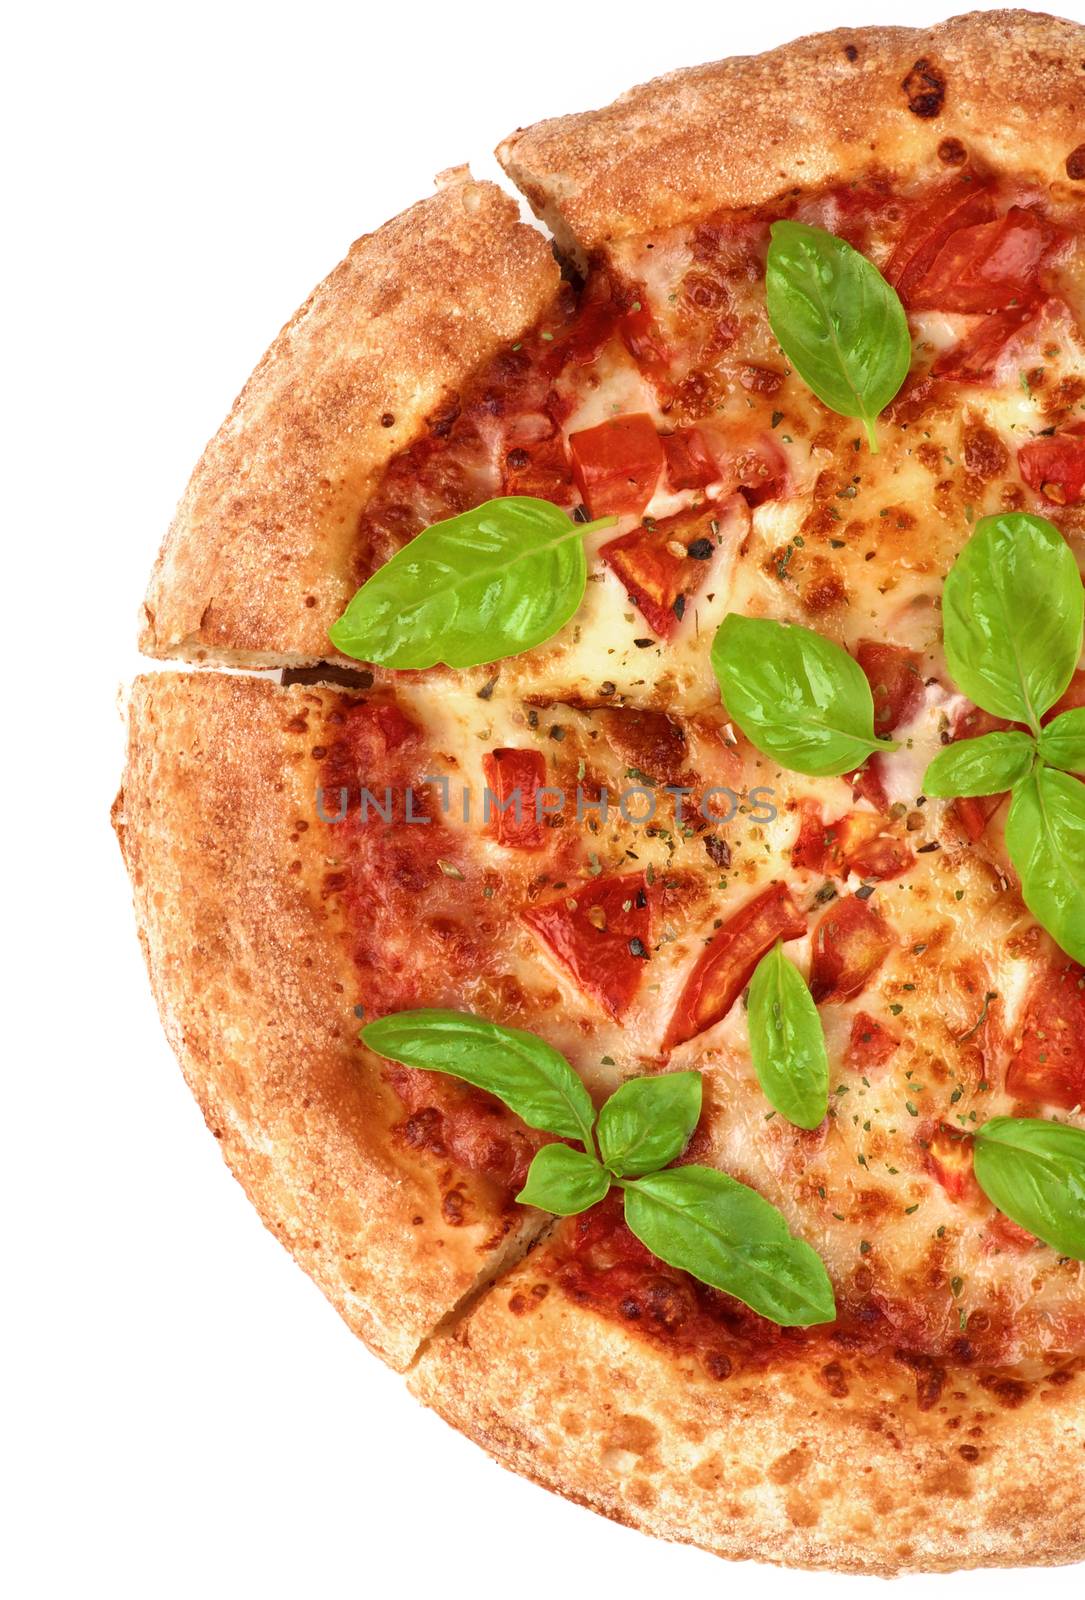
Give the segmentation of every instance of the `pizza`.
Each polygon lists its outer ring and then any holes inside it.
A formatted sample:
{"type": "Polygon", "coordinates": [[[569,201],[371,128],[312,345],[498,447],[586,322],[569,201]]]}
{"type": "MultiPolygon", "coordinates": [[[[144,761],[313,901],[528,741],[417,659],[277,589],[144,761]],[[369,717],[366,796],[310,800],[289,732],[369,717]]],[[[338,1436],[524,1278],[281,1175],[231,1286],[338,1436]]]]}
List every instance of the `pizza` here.
{"type": "Polygon", "coordinates": [[[130,695],[128,762],[114,814],[162,1022],[215,1138],[260,1213],[353,1328],[427,1403],[509,1467],[614,1519],[729,1556],[873,1573],[1075,1561],[1085,1555],[1085,829],[1081,570],[1085,524],[1085,30],[1043,15],[987,11],[930,29],[847,29],[655,80],[603,109],[518,130],[497,153],[543,226],[528,226],[511,196],[455,167],[431,197],[357,243],[273,342],[194,472],[151,577],[140,643],[148,657],[185,666],[140,677],[130,695]]]}

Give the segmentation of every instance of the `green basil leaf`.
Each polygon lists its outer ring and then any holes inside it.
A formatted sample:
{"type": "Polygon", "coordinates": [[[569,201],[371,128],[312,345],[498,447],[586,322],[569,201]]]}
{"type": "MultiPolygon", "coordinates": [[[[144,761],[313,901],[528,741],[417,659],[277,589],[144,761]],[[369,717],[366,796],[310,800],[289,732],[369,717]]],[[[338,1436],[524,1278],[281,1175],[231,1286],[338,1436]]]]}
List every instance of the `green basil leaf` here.
{"type": "Polygon", "coordinates": [[[975,1177],[986,1195],[1000,1211],[1063,1255],[1085,1261],[1085,1130],[1042,1119],[998,1117],[985,1122],[976,1132],[973,1152],[975,1177]]]}
{"type": "Polygon", "coordinates": [[[790,770],[816,776],[836,776],[859,767],[874,752],[896,750],[896,742],[878,740],[873,733],[874,706],[870,686],[858,663],[839,645],[801,626],[732,613],[725,617],[712,644],[711,659],[728,714],[755,747],[790,770]]]}
{"type": "Polygon", "coordinates": [[[1085,772],[1085,707],[1078,707],[1062,713],[1041,729],[1038,744],[1040,756],[1051,765],[1068,772],[1085,772]]]}
{"type": "Polygon", "coordinates": [[[1028,908],[1061,947],[1079,963],[1085,963],[1085,786],[1076,778],[1048,767],[1040,767],[1014,789],[1006,822],[1005,837],[1010,857],[1021,879],[1022,894],[1028,908]]]}
{"type": "Polygon", "coordinates": [[[1081,655],[1085,593],[1073,553],[1055,525],[1040,516],[1015,512],[982,518],[946,578],[943,596],[943,620],[946,661],[956,685],[981,708],[997,716],[1025,722],[1037,734],[1041,717],[1064,693],[1081,655]]]}
{"type": "Polygon", "coordinates": [[[821,1019],[805,980],[777,943],[757,965],[749,987],[748,1024],[751,1055],[762,1090],[771,1105],[790,1122],[805,1129],[817,1128],[828,1112],[829,1065],[821,1019]]]}
{"type": "Polygon", "coordinates": [[[524,1187],[516,1197],[519,1203],[534,1206],[560,1216],[568,1216],[581,1213],[604,1198],[610,1186],[610,1175],[591,1155],[564,1144],[556,1143],[543,1146],[533,1158],[524,1187]]]}
{"type": "Polygon", "coordinates": [[[583,537],[588,531],[617,523],[613,516],[585,525],[574,524],[562,510],[547,501],[526,496],[497,499],[424,530],[362,585],[328,633],[334,645],[344,655],[398,669],[423,669],[442,662],[453,668],[472,667],[521,653],[549,639],[573,616],[583,599],[587,568],[583,537]]]}
{"type": "Polygon", "coordinates": [[[958,741],[946,747],[928,766],[923,781],[924,792],[929,796],[945,798],[995,795],[1009,789],[1029,774],[1035,757],[1036,745],[1031,736],[1021,731],[1009,730],[958,741]]]}
{"type": "Polygon", "coordinates": [[[659,1170],[677,1157],[684,1149],[700,1117],[703,1084],[699,1072],[685,1071],[631,1079],[618,1088],[599,1111],[596,1131],[602,1161],[618,1176],[635,1176],[659,1170]]]}
{"type": "Polygon", "coordinates": [[[409,1066],[438,1072],[463,1080],[498,1097],[529,1126],[581,1141],[591,1151],[594,1108],[585,1086],[562,1055],[533,1033],[499,1025],[466,1012],[435,1009],[398,1012],[370,1023],[361,1030],[361,1038],[376,1053],[409,1066]]]}
{"type": "Polygon", "coordinates": [[[755,1191],[720,1171],[692,1164],[623,1182],[625,1219],[632,1232],[660,1259],[739,1299],[761,1315],[778,1324],[803,1326],[835,1320],[835,1305],[832,1287],[822,1260],[808,1244],[790,1235],[784,1216],[755,1191]]]}
{"type": "Polygon", "coordinates": [[[873,421],[898,393],[910,367],[912,351],[907,319],[898,295],[869,260],[840,238],[821,229],[792,221],[773,223],[766,272],[767,309],[772,330],[786,356],[809,388],[834,412],[863,421],[873,451],[878,450],[873,421]]]}

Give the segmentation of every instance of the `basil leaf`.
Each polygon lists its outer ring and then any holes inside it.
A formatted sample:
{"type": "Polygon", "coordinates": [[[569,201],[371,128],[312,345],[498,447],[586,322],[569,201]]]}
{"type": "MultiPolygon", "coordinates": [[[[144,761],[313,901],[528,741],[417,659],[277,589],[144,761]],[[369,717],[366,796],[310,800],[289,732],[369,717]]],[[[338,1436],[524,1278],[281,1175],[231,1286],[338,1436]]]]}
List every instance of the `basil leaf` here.
{"type": "Polygon", "coordinates": [[[998,1117],[985,1122],[976,1132],[973,1152],[975,1177],[986,1195],[1000,1211],[1065,1256],[1085,1261],[1085,1130],[1042,1119],[998,1117]]]}
{"type": "Polygon", "coordinates": [[[660,1259],[739,1299],[761,1315],[778,1324],[803,1326],[835,1320],[835,1305],[832,1287],[821,1259],[808,1244],[791,1236],[783,1215],[752,1189],[716,1169],[690,1165],[623,1182],[625,1219],[632,1232],[660,1259]]]}
{"type": "Polygon", "coordinates": [[[1061,947],[1079,963],[1085,963],[1085,787],[1077,778],[1051,768],[1041,767],[1014,789],[1004,834],[1009,855],[1021,879],[1022,894],[1028,908],[1061,947]]]}
{"type": "Polygon", "coordinates": [[[827,1114],[829,1066],[821,1019],[809,989],[800,972],[784,954],[780,941],[757,964],[749,989],[748,1022],[751,1056],[763,1091],[770,1104],[790,1122],[805,1129],[817,1128],[827,1114]]]}
{"type": "Polygon", "coordinates": [[[875,739],[873,727],[874,707],[869,683],[855,660],[839,645],[801,626],[732,613],[725,617],[712,644],[711,659],[728,714],[755,747],[790,770],[816,776],[834,776],[858,768],[874,751],[895,751],[897,743],[875,739]]]}
{"type": "Polygon", "coordinates": [[[585,1086],[562,1055],[533,1033],[496,1024],[469,1013],[435,1009],[399,1012],[370,1023],[361,1030],[361,1038],[376,1053],[409,1066],[436,1071],[463,1080],[498,1097],[529,1126],[581,1141],[591,1151],[594,1108],[585,1086]]]}
{"type": "Polygon", "coordinates": [[[554,504],[528,496],[496,499],[426,529],[382,566],[358,591],[328,633],[333,644],[344,655],[398,669],[422,669],[441,663],[462,669],[522,653],[550,638],[574,615],[583,598],[587,567],[582,535],[617,522],[616,516],[576,525],[554,504]]]}
{"type": "Polygon", "coordinates": [[[1062,713],[1041,729],[1038,744],[1040,754],[1044,760],[1053,766],[1068,772],[1085,772],[1085,707],[1078,707],[1062,713]]]}
{"type": "Polygon", "coordinates": [[[684,1149],[699,1119],[702,1099],[702,1081],[699,1072],[685,1071],[632,1079],[619,1087],[599,1111],[596,1131],[602,1160],[618,1176],[634,1176],[656,1171],[675,1159],[684,1149]]]}
{"type": "Polygon", "coordinates": [[[1028,775],[1035,758],[1036,744],[1025,732],[1010,730],[958,741],[946,747],[928,766],[923,781],[924,792],[929,796],[945,798],[996,795],[1008,789],[1028,775]]]}
{"type": "Polygon", "coordinates": [[[907,319],[898,295],[869,260],[840,238],[821,229],[792,221],[773,223],[766,272],[767,309],[771,328],[786,356],[809,388],[834,412],[863,421],[872,451],[878,450],[873,420],[894,398],[908,373],[912,351],[907,319]]]}
{"type": "Polygon", "coordinates": [[[979,707],[995,715],[1024,722],[1038,735],[1041,717],[1065,691],[1081,654],[1085,597],[1075,558],[1056,526],[1040,516],[1016,512],[982,518],[946,578],[943,596],[943,620],[946,661],[955,682],[979,707]]]}
{"type": "Polygon", "coordinates": [[[524,1187],[516,1197],[519,1203],[534,1206],[560,1216],[570,1216],[584,1211],[604,1198],[610,1186],[610,1175],[591,1155],[561,1143],[544,1145],[533,1158],[524,1187]]]}

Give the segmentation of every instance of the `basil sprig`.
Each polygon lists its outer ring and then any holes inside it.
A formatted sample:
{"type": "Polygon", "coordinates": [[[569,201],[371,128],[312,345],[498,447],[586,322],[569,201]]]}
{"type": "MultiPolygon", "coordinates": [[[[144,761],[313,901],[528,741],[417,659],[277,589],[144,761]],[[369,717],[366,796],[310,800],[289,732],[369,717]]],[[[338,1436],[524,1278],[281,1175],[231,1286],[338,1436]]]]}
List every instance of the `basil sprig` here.
{"type": "Polygon", "coordinates": [[[723,620],[712,644],[711,661],[730,717],[755,747],[788,769],[813,776],[836,776],[861,766],[873,752],[897,750],[896,742],[875,737],[873,696],[867,679],[857,662],[839,645],[802,626],[731,613],[723,620]]]}
{"type": "Polygon", "coordinates": [[[501,498],[426,528],[384,565],[358,590],[328,635],[343,655],[397,669],[422,669],[441,663],[457,669],[478,666],[521,653],[549,639],[575,614],[583,598],[587,573],[584,534],[617,523],[613,516],[578,525],[552,503],[532,497],[501,498]]]}
{"type": "Polygon", "coordinates": [[[558,1215],[576,1215],[603,1199],[613,1184],[624,1191],[625,1220],[633,1233],[660,1259],[729,1294],[776,1324],[805,1326],[834,1320],[833,1289],[822,1261],[809,1245],[791,1235],[782,1214],[752,1189],[717,1170],[696,1165],[659,1170],[682,1153],[700,1116],[702,1091],[699,1073],[679,1072],[631,1080],[614,1092],[595,1118],[588,1092],[565,1058],[533,1034],[497,1025],[466,1012],[420,1010],[392,1015],[363,1027],[361,1037],[375,1052],[408,1065],[444,1072],[493,1093],[530,1125],[581,1143],[583,1149],[549,1143],[536,1152],[518,1200],[558,1215]]]}
{"type": "Polygon", "coordinates": [[[748,1025],[751,1055],[761,1088],[772,1106],[790,1122],[807,1130],[818,1127],[828,1112],[829,1065],[821,1019],[806,982],[778,943],[759,962],[749,986],[748,1025]]]}
{"type": "Polygon", "coordinates": [[[897,294],[871,262],[841,238],[821,229],[790,220],[772,224],[766,271],[767,310],[772,330],[785,354],[804,382],[833,412],[862,421],[873,453],[878,449],[874,421],[897,394],[909,370],[912,350],[906,315],[897,294]]]}
{"type": "Polygon", "coordinates": [[[995,1117],[976,1130],[973,1155],[974,1173],[983,1191],[999,1210],[1064,1256],[1085,1261],[1085,1130],[1043,1119],[995,1117]]]}
{"type": "Polygon", "coordinates": [[[1030,731],[1006,730],[950,745],[933,760],[923,780],[926,793],[939,797],[989,795],[1012,791],[1005,832],[1007,849],[1020,878],[1024,903],[1062,948],[1076,960],[1085,963],[1085,787],[1068,773],[1085,768],[1085,708],[1066,711],[1044,728],[1040,720],[1066,690],[1081,657],[1085,627],[1085,592],[1074,556],[1057,528],[1044,518],[1021,512],[982,518],[946,579],[943,602],[945,656],[954,681],[976,704],[993,715],[1025,723],[1030,731]]]}

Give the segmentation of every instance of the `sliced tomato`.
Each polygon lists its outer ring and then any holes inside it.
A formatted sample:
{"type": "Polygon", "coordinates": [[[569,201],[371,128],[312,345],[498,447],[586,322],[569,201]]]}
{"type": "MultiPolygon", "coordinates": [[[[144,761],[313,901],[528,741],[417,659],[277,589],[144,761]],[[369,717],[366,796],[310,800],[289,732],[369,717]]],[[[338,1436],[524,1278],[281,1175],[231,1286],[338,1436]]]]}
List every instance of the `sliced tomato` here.
{"type": "Polygon", "coordinates": [[[670,639],[684,614],[688,602],[703,585],[720,539],[720,528],[730,515],[716,504],[689,509],[610,541],[601,548],[600,555],[621,581],[633,605],[640,611],[656,636],[670,639]]]}
{"type": "Polygon", "coordinates": [[[1006,1073],[1007,1091],[1021,1099],[1071,1109],[1085,1103],[1085,969],[1070,961],[1062,965],[1054,965],[1035,979],[1027,996],[1019,1048],[1006,1073]]]}
{"type": "Polygon", "coordinates": [[[687,739],[682,724],[661,711],[624,708],[599,710],[592,719],[602,728],[608,742],[626,764],[661,784],[677,784],[687,765],[689,754],[687,739]]]}
{"type": "Polygon", "coordinates": [[[524,921],[543,940],[588,996],[597,1001],[612,1018],[618,1021],[630,1005],[641,982],[651,951],[651,904],[643,872],[598,878],[521,912],[524,921]]]}
{"type": "Polygon", "coordinates": [[[667,1029],[663,1048],[670,1050],[713,1026],[726,1015],[750,980],[760,958],[780,939],[785,941],[799,937],[806,931],[806,920],[784,883],[774,883],[764,892],[746,903],[717,931],[692,970],[667,1029]]]}
{"type": "Polygon", "coordinates": [[[1018,449],[1019,470],[1026,483],[1048,501],[1057,505],[1071,505],[1081,503],[1085,497],[1085,431],[1076,427],[1060,435],[1032,440],[1018,449]]]}
{"type": "Polygon", "coordinates": [[[973,1173],[972,1141],[970,1136],[943,1122],[938,1124],[928,1141],[924,1152],[926,1168],[938,1181],[951,1199],[959,1200],[977,1189],[973,1173]]]}
{"type": "Polygon", "coordinates": [[[899,1039],[879,1021],[864,1011],[858,1011],[853,1019],[847,1052],[848,1065],[854,1070],[864,1072],[878,1068],[888,1060],[898,1047],[899,1039]]]}
{"type": "Polygon", "coordinates": [[[571,434],[568,440],[575,478],[583,499],[593,517],[612,515],[641,515],[656,489],[664,463],[663,448],[654,424],[647,414],[641,413],[611,419],[595,427],[571,434]]]}
{"type": "Polygon", "coordinates": [[[815,801],[804,798],[800,803],[800,827],[791,855],[792,867],[819,873],[834,872],[839,864],[836,855],[836,845],[831,826],[823,821],[820,807],[815,801]]]}
{"type": "Polygon", "coordinates": [[[719,475],[715,462],[707,450],[701,432],[694,426],[661,436],[666,467],[667,483],[672,491],[703,488],[714,481],[719,475]]]}
{"type": "Polygon", "coordinates": [[[856,648],[856,659],[870,686],[874,703],[874,731],[880,737],[887,736],[914,715],[922,702],[924,685],[920,670],[921,657],[916,653],[894,645],[871,640],[861,640],[856,648]]]}
{"type": "Polygon", "coordinates": [[[860,992],[885,961],[895,942],[888,925],[867,899],[851,896],[834,903],[822,917],[815,930],[810,985],[815,1001],[840,1001],[860,992]]]}
{"type": "Polygon", "coordinates": [[[536,794],[545,781],[545,759],[538,750],[502,747],[483,755],[483,766],[486,782],[495,799],[489,826],[498,843],[505,846],[526,849],[537,849],[545,842],[546,832],[541,821],[536,818],[536,794]]]}
{"type": "Polygon", "coordinates": [[[1014,206],[1000,219],[957,229],[947,238],[929,268],[911,292],[910,305],[916,309],[932,309],[962,313],[997,313],[1023,303],[1035,294],[1040,266],[1061,237],[1061,231],[1034,210],[1014,206]]]}
{"type": "Polygon", "coordinates": [[[1032,301],[1005,311],[983,317],[960,342],[938,358],[931,369],[933,376],[953,381],[984,383],[991,381],[1003,351],[1041,314],[1045,301],[1032,301]]]}
{"type": "Polygon", "coordinates": [[[913,291],[923,278],[944,244],[953,232],[971,225],[985,223],[995,215],[993,185],[979,180],[971,171],[962,171],[908,218],[903,235],[885,270],[885,277],[897,290],[905,304],[910,304],[913,291]]]}

